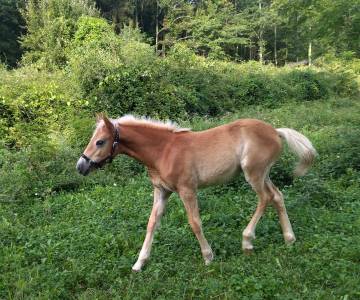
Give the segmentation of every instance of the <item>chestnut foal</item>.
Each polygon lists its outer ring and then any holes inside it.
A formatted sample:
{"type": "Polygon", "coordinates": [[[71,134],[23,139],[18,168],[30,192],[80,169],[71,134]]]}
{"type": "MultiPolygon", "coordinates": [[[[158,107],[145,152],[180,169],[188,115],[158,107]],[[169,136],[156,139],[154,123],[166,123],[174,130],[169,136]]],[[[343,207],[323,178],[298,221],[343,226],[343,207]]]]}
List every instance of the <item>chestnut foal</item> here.
{"type": "Polygon", "coordinates": [[[154,199],[153,206],[148,223],[146,236],[137,261],[131,269],[139,272],[150,255],[155,228],[158,226],[167,201],[172,192],[177,192],[184,203],[190,225],[199,242],[205,264],[209,264],[213,259],[213,252],[203,233],[196,194],[198,188],[226,181],[242,169],[246,179],[258,196],[259,200],[257,208],[251,220],[243,232],[242,249],[247,252],[253,250],[252,241],[255,237],[255,228],[269,203],[274,205],[278,213],[283,234],[286,243],[294,243],[295,237],[286,210],[282,194],[269,178],[270,169],[278,158],[282,150],[282,138],[287,142],[289,147],[299,158],[299,162],[295,171],[295,175],[304,175],[316,156],[316,151],[309,140],[297,131],[287,128],[275,129],[270,125],[256,119],[241,119],[231,123],[200,132],[193,132],[189,129],[180,128],[171,123],[163,123],[146,119],[138,119],[132,116],[126,116],[116,120],[109,120],[106,116],[100,115],[97,121],[97,127],[87,147],[77,163],[77,169],[81,174],[86,175],[92,170],[102,166],[118,154],[125,154],[134,158],[143,163],[147,167],[154,189],[154,199]]]}

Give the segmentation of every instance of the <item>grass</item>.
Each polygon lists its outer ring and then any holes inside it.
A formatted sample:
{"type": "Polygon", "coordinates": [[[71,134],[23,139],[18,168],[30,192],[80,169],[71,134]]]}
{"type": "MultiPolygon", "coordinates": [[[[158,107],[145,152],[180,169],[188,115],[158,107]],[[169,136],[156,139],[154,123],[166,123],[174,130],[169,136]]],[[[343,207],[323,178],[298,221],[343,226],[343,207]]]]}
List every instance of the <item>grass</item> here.
{"type": "Polygon", "coordinates": [[[320,155],[317,163],[307,176],[293,180],[290,175],[294,160],[286,151],[279,163],[274,168],[272,177],[284,193],[289,216],[298,240],[291,248],[284,245],[275,209],[269,208],[257,227],[254,255],[246,256],[241,252],[241,234],[251,217],[257,202],[255,195],[241,177],[225,185],[207,188],[198,192],[205,234],[215,253],[215,261],[209,266],[204,266],[197,241],[190,230],[181,202],[177,196],[171,197],[161,226],[156,234],[151,259],[142,273],[132,273],[131,268],[141,247],[152,202],[152,190],[145,173],[117,183],[64,193],[48,197],[43,201],[31,199],[25,202],[0,204],[0,298],[13,299],[236,299],[360,299],[360,191],[359,146],[360,102],[355,99],[331,99],[326,101],[286,104],[277,109],[248,108],[218,119],[199,118],[184,126],[191,126],[195,129],[204,129],[241,117],[254,117],[266,120],[276,127],[291,127],[301,131],[312,140],[320,155]]]}

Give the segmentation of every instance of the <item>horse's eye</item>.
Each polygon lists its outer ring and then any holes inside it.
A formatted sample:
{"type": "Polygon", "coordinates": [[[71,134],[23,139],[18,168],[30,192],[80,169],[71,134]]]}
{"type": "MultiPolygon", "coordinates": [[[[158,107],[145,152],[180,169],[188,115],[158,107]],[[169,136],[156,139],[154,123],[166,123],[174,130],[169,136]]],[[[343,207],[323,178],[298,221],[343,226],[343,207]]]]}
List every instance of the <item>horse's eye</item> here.
{"type": "Polygon", "coordinates": [[[104,140],[99,140],[97,141],[96,142],[97,147],[98,146],[102,146],[105,142],[104,140]]]}

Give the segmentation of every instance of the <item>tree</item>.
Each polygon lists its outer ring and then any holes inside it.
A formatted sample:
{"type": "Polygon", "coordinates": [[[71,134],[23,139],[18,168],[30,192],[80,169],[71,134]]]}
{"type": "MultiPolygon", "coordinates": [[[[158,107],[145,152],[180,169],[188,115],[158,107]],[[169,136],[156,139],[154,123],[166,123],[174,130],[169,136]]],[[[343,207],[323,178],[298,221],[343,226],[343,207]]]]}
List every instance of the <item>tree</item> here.
{"type": "Polygon", "coordinates": [[[359,58],[360,54],[360,6],[358,0],[339,0],[335,1],[325,0],[319,0],[317,3],[317,13],[315,22],[317,26],[313,28],[315,34],[321,47],[322,52],[332,51],[338,54],[344,51],[353,51],[359,58]]]}
{"type": "Polygon", "coordinates": [[[248,26],[239,13],[237,13],[234,4],[228,1],[225,0],[221,1],[213,1],[189,3],[178,5],[174,11],[168,17],[169,34],[173,44],[180,41],[185,43],[198,54],[218,58],[232,57],[234,58],[241,58],[239,47],[243,46],[248,44],[248,26]]]}
{"type": "Polygon", "coordinates": [[[10,66],[14,67],[21,56],[22,52],[20,48],[19,38],[23,32],[24,21],[18,9],[19,1],[9,0],[0,0],[0,61],[4,62],[10,66]]]}
{"type": "Polygon", "coordinates": [[[91,0],[28,0],[24,9],[23,14],[27,27],[27,33],[22,39],[22,45],[27,51],[23,58],[23,63],[32,63],[36,62],[41,67],[50,69],[62,66],[66,63],[66,49],[69,45],[76,30],[76,24],[78,19],[83,15],[96,16],[99,12],[95,9],[94,4],[91,0]]]}

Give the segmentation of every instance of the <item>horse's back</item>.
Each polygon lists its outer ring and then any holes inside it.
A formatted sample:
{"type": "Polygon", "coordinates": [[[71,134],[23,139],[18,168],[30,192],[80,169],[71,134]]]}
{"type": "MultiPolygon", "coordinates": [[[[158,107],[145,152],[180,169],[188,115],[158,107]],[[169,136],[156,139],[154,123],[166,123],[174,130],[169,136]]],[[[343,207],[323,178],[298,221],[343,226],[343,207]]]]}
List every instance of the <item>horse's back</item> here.
{"type": "Polygon", "coordinates": [[[278,151],[279,145],[278,136],[275,129],[270,125],[257,119],[241,119],[236,121],[203,131],[193,132],[185,132],[177,134],[171,144],[167,152],[164,164],[166,173],[173,178],[181,176],[195,178],[198,186],[205,186],[226,181],[240,171],[244,160],[257,159],[267,160],[269,156],[275,156],[271,153],[278,151]]]}

